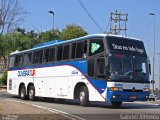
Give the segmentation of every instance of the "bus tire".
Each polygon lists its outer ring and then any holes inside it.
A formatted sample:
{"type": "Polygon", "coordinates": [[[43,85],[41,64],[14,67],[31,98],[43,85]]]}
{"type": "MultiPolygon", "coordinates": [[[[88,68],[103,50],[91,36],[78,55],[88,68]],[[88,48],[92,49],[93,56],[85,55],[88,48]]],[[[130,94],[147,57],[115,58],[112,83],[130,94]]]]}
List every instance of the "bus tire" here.
{"type": "Polygon", "coordinates": [[[122,104],[122,102],[120,100],[119,102],[111,101],[112,106],[115,108],[119,108],[122,104]]]}
{"type": "Polygon", "coordinates": [[[27,99],[27,97],[25,85],[21,85],[23,86],[20,86],[20,91],[19,95],[20,99],[25,100],[27,99]]]}
{"type": "Polygon", "coordinates": [[[80,90],[79,97],[80,105],[83,106],[88,106],[89,104],[89,97],[88,90],[86,86],[82,86],[80,90]]]}
{"type": "Polygon", "coordinates": [[[28,93],[29,100],[34,101],[35,99],[35,89],[33,85],[32,84],[29,88],[28,93]]]}

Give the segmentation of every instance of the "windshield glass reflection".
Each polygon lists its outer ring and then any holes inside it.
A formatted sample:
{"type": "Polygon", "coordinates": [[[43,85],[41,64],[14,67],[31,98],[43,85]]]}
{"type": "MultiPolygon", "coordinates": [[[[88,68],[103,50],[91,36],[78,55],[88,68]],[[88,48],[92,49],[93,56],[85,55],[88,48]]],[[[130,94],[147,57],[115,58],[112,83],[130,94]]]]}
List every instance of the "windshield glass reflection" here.
{"type": "Polygon", "coordinates": [[[110,54],[109,61],[109,67],[110,79],[113,80],[121,80],[132,81],[130,80],[139,81],[149,81],[149,73],[148,68],[147,61],[146,59],[141,57],[128,55],[120,54],[112,54],[111,56],[110,54]]]}

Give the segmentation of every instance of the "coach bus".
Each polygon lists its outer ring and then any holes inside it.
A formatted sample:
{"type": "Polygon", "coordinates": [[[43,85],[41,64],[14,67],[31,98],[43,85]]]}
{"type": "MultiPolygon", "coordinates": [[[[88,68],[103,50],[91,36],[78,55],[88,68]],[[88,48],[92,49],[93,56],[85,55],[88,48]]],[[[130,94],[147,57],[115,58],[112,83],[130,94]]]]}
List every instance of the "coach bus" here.
{"type": "Polygon", "coordinates": [[[81,106],[86,106],[92,101],[105,102],[109,102],[115,107],[121,107],[122,102],[147,101],[150,93],[150,84],[149,80],[150,70],[148,58],[146,52],[144,45],[142,41],[134,38],[125,37],[118,35],[98,34],[93,35],[89,35],[75,39],[62,41],[63,40],[56,40],[40,44],[35,46],[31,49],[22,51],[16,51],[10,55],[9,60],[8,74],[7,83],[7,91],[11,94],[19,95],[20,98],[23,99],[35,100],[36,97],[40,97],[55,98],[60,100],[71,99],[75,99],[79,100],[81,106]]]}

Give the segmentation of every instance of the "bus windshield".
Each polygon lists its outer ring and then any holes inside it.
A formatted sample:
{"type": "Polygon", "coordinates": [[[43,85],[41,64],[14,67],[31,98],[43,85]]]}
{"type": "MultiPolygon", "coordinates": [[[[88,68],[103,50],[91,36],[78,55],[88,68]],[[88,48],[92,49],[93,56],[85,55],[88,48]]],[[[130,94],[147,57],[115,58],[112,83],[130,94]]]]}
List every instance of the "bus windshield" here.
{"type": "Polygon", "coordinates": [[[149,70],[147,62],[147,59],[142,57],[129,55],[121,54],[110,54],[109,59],[109,67],[110,79],[114,81],[114,80],[116,81],[120,80],[125,81],[129,81],[127,82],[131,81],[134,82],[132,81],[142,82],[149,81],[149,70]]]}

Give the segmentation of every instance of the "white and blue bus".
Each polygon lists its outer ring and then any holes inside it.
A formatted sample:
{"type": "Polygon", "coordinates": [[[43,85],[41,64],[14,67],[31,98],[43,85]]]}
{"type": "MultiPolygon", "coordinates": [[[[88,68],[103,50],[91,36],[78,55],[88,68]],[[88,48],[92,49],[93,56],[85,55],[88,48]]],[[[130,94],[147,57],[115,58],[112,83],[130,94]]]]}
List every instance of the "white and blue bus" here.
{"type": "Polygon", "coordinates": [[[134,38],[130,38],[117,35],[97,34],[93,35],[89,35],[75,39],[63,41],[61,40],[57,40],[40,44],[35,46],[31,49],[22,51],[17,51],[11,54],[9,58],[9,63],[7,85],[7,91],[12,94],[18,95],[22,99],[26,99],[35,100],[35,97],[43,97],[56,98],[61,100],[68,99],[78,99],[81,106],[87,106],[91,101],[106,102],[111,102],[114,107],[118,107],[124,102],[143,101],[147,101],[150,93],[150,86],[149,81],[150,69],[148,59],[143,42],[134,38]]]}

